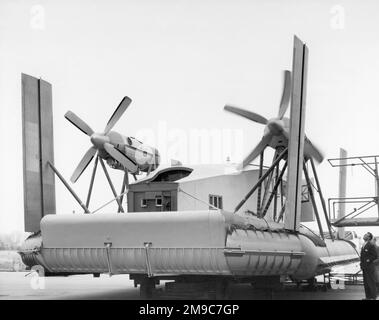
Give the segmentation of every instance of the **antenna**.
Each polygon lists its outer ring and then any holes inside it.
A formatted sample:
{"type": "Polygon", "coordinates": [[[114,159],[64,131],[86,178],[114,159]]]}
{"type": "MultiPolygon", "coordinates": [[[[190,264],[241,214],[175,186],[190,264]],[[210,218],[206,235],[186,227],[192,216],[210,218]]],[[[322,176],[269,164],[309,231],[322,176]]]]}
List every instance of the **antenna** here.
{"type": "MultiPolygon", "coordinates": [[[[340,158],[339,179],[339,198],[345,198],[346,196],[346,188],[347,168],[346,166],[347,162],[346,157],[347,159],[347,152],[344,148],[340,148],[340,158]]],[[[339,219],[343,218],[346,214],[346,203],[342,201],[339,204],[338,216],[336,217],[339,219]]],[[[345,237],[345,229],[344,227],[340,227],[339,229],[338,227],[338,238],[340,239],[344,239],[345,237]]]]}

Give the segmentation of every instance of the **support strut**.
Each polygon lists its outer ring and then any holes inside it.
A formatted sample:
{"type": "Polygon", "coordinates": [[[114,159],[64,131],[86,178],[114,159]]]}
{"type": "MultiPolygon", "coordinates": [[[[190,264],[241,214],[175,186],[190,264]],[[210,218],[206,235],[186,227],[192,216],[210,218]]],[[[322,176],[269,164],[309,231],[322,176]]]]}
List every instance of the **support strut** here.
{"type": "MultiPolygon", "coordinates": [[[[128,172],[129,171],[125,170],[124,175],[124,177],[121,190],[120,197],[120,202],[122,205],[124,194],[125,194],[125,190],[126,188],[129,189],[129,183],[128,172]]],[[[120,209],[117,211],[120,212],[120,209]]]]}
{"type": "MultiPolygon", "coordinates": [[[[276,167],[278,166],[275,166],[275,170],[272,170],[265,184],[265,189],[262,201],[261,207],[265,208],[267,203],[266,201],[269,191],[272,181],[274,175],[274,171],[276,171],[276,167]]],[[[276,150],[273,159],[273,163],[278,156],[278,155],[277,151],[276,150]]],[[[262,217],[266,214],[264,213],[263,213],[259,216],[262,217]]]]}
{"type": "Polygon", "coordinates": [[[324,234],[319,214],[314,196],[312,187],[308,172],[305,161],[304,160],[303,167],[303,171],[305,176],[309,194],[315,214],[319,230],[322,239],[324,239],[324,234]]]}
{"type": "Polygon", "coordinates": [[[259,186],[275,168],[278,163],[286,156],[288,148],[285,148],[285,149],[277,158],[271,166],[263,175],[253,187],[240,202],[236,207],[234,211],[235,214],[245,203],[255,191],[259,186]]]}
{"type": "Polygon", "coordinates": [[[85,213],[90,213],[90,212],[83,202],[81,200],[74,191],[69,185],[53,164],[48,161],[47,163],[62,182],[72,195],[79,204],[83,209],[85,213]]]}
{"type": "MultiPolygon", "coordinates": [[[[262,184],[260,184],[258,188],[257,195],[257,215],[260,216],[261,202],[261,196],[262,184]]],[[[263,172],[264,153],[264,151],[263,150],[260,155],[259,175],[258,178],[259,179],[261,179],[263,172]]]]}
{"type": "MultiPolygon", "coordinates": [[[[287,167],[288,162],[286,161],[278,178],[275,183],[273,190],[266,204],[262,213],[262,217],[264,217],[271,203],[274,196],[276,197],[277,190],[279,186],[281,180],[287,167]]],[[[275,169],[276,171],[277,167],[277,165],[275,169]]]]}
{"type": "Polygon", "coordinates": [[[116,200],[118,204],[119,209],[123,214],[124,212],[124,211],[121,204],[117,194],[110,177],[103,161],[100,157],[99,159],[100,163],[102,167],[107,179],[110,186],[113,194],[116,199],[116,200]]]}
{"type": "MultiPolygon", "coordinates": [[[[274,205],[273,220],[275,221],[277,214],[277,203],[278,199],[277,198],[278,192],[278,187],[275,190],[274,199],[274,205]]],[[[281,184],[282,179],[279,179],[279,163],[276,167],[275,174],[275,183],[279,182],[278,186],[280,186],[281,184]]]]}
{"type": "Polygon", "coordinates": [[[91,196],[94,182],[96,172],[98,163],[98,157],[97,155],[94,164],[94,166],[92,174],[89,188],[86,202],[86,206],[88,209],[89,205],[91,196]]]}
{"type": "Polygon", "coordinates": [[[333,232],[332,232],[330,220],[329,220],[328,216],[325,201],[322,192],[318,177],[315,167],[314,162],[312,158],[309,159],[309,160],[311,164],[313,175],[314,176],[317,188],[321,202],[325,218],[328,228],[329,233],[332,240],[334,240],[333,232]]]}

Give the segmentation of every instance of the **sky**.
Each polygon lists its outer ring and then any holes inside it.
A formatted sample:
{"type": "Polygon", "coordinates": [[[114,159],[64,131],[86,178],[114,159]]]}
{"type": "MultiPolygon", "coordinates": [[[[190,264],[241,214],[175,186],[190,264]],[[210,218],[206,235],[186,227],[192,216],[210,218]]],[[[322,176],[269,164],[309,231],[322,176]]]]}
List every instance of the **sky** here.
{"type": "MultiPolygon", "coordinates": [[[[188,143],[194,130],[229,134],[229,149],[218,153],[212,149],[208,163],[224,163],[227,155],[236,163],[257,144],[263,133],[263,127],[223,111],[223,106],[229,102],[271,118],[277,115],[282,87],[282,70],[292,68],[293,35],[298,35],[309,47],[306,125],[307,136],[323,150],[326,158],[338,157],[340,147],[344,147],[351,156],[379,154],[376,139],[379,135],[377,95],[379,83],[379,4],[376,0],[356,1],[308,1],[194,0],[160,0],[112,1],[112,5],[105,1],[18,1],[2,0],[0,5],[0,135],[3,141],[0,161],[0,233],[23,229],[23,207],[21,101],[21,72],[43,78],[53,85],[55,166],[68,179],[90,144],[89,139],[63,118],[67,110],[72,110],[97,131],[101,131],[121,99],[126,95],[132,98],[132,103],[113,130],[127,135],[138,136],[150,133],[149,143],[159,148],[164,161],[174,158],[186,163],[199,162],[202,152],[188,143]],[[178,149],[178,137],[189,144],[178,149]]],[[[348,169],[348,196],[374,196],[374,181],[362,168],[348,169]]],[[[317,166],[325,198],[334,197],[338,195],[338,171],[326,161],[317,166]]],[[[80,208],[57,179],[56,188],[58,213],[81,212],[80,208]]],[[[96,179],[91,207],[95,209],[113,197],[101,171],[96,179]]],[[[85,199],[91,170],[87,170],[73,188],[85,199]]],[[[122,175],[112,170],[111,174],[117,185],[121,185],[122,175]]],[[[375,233],[379,234],[377,228],[364,228],[375,233]]],[[[115,210],[115,205],[106,210],[115,210]]]]}

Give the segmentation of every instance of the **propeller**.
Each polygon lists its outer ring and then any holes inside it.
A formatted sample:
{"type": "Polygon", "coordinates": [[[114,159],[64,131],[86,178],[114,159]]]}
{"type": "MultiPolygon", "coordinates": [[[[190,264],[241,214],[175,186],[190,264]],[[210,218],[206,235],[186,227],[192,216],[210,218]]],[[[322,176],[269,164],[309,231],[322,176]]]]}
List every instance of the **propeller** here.
{"type": "Polygon", "coordinates": [[[132,101],[128,96],[124,97],[118,106],[115,111],[110,118],[107,124],[105,130],[104,128],[104,133],[105,135],[109,133],[109,132],[114,126],[116,124],[132,101]]]}
{"type": "Polygon", "coordinates": [[[227,111],[234,113],[243,117],[251,120],[258,123],[263,124],[267,124],[268,122],[268,120],[264,117],[260,115],[253,112],[249,111],[230,105],[225,105],[224,109],[227,111]]]}
{"type": "Polygon", "coordinates": [[[137,164],[124,153],[119,149],[115,148],[112,144],[108,143],[104,143],[104,147],[108,154],[110,155],[119,162],[126,168],[128,168],[128,170],[132,172],[136,172],[138,168],[137,164]]]}
{"type": "Polygon", "coordinates": [[[81,160],[79,164],[75,170],[70,180],[73,182],[76,182],[77,180],[81,175],[87,167],[92,160],[95,155],[96,155],[97,151],[97,150],[95,147],[91,147],[86,153],[81,160]]]}
{"type": "Polygon", "coordinates": [[[304,142],[304,154],[315,159],[316,161],[320,163],[323,161],[324,157],[323,153],[321,152],[319,148],[317,148],[305,135],[304,142]]]}
{"type": "Polygon", "coordinates": [[[103,132],[101,133],[95,133],[89,125],[79,117],[71,111],[69,111],[65,114],[65,118],[81,131],[90,137],[91,142],[93,145],[85,154],[79,163],[70,180],[74,183],[76,182],[98,152],[105,152],[123,165],[125,169],[129,170],[131,173],[135,173],[138,168],[137,164],[111,143],[110,131],[121,117],[132,101],[129,97],[124,97],[110,118],[103,132]]]}
{"type": "Polygon", "coordinates": [[[243,161],[242,166],[242,168],[244,168],[256,158],[261,154],[264,149],[269,143],[271,141],[272,137],[271,135],[265,135],[258,144],[248,155],[243,161]]]}
{"type": "Polygon", "coordinates": [[[283,82],[283,87],[282,96],[281,100],[278,114],[278,118],[281,119],[285,116],[284,115],[288,108],[290,99],[291,91],[291,72],[287,70],[286,69],[283,73],[284,77],[283,82]]]}
{"type": "Polygon", "coordinates": [[[80,130],[84,133],[89,136],[91,136],[94,132],[87,124],[71,111],[69,111],[65,114],[65,118],[69,121],[80,130]]]}
{"type": "MultiPolygon", "coordinates": [[[[264,136],[258,144],[245,158],[242,163],[242,168],[245,167],[259,156],[267,146],[277,144],[279,140],[274,138],[279,137],[285,138],[288,142],[289,136],[289,121],[284,116],[288,108],[291,94],[291,71],[285,70],[283,74],[283,89],[277,117],[268,120],[264,117],[256,113],[231,105],[225,105],[224,110],[238,115],[260,124],[265,124],[264,136]]],[[[318,162],[323,162],[324,157],[321,151],[316,147],[312,143],[307,137],[305,137],[304,146],[304,155],[307,157],[312,157],[318,162]]]]}

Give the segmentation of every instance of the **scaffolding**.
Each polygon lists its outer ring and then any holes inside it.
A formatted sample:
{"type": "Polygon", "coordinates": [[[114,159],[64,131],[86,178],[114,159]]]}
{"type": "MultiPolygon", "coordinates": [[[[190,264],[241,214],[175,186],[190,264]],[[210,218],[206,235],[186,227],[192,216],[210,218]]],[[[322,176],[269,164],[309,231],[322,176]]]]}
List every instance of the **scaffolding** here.
{"type": "Polygon", "coordinates": [[[351,167],[358,166],[363,168],[371,175],[372,175],[375,181],[375,195],[366,197],[348,197],[328,198],[329,219],[332,221],[332,225],[336,227],[371,226],[379,226],[379,175],[378,173],[379,155],[373,155],[371,156],[362,156],[328,159],[328,161],[332,167],[351,167]],[[341,204],[353,204],[359,206],[341,217],[336,217],[337,207],[341,204]],[[377,217],[372,217],[358,218],[362,213],[366,212],[376,206],[377,208],[377,217]]]}

